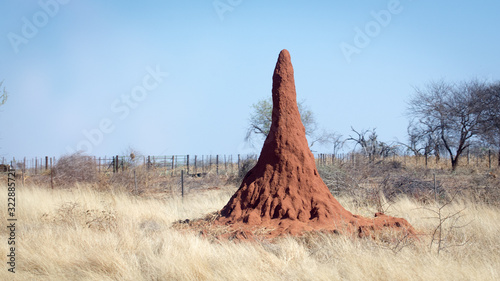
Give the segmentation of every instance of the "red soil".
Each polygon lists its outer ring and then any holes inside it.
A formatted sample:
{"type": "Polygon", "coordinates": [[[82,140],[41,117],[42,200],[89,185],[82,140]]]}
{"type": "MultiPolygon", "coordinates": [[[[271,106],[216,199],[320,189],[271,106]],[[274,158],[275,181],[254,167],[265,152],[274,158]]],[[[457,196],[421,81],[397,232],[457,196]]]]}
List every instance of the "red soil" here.
{"type": "Polygon", "coordinates": [[[217,219],[216,224],[230,226],[235,232],[248,233],[253,229],[264,228],[271,230],[268,236],[273,237],[285,234],[299,235],[306,231],[314,230],[357,235],[361,237],[372,236],[378,231],[387,228],[401,230],[402,233],[413,235],[415,232],[412,226],[404,219],[387,216],[381,213],[376,213],[374,218],[367,218],[354,215],[342,207],[333,196],[318,174],[313,155],[308,147],[305,132],[297,106],[294,73],[289,52],[283,49],[279,56],[274,72],[272,94],[273,101],[272,122],[270,132],[264,143],[260,156],[256,165],[245,177],[239,189],[220,212],[221,217],[217,219]]]}

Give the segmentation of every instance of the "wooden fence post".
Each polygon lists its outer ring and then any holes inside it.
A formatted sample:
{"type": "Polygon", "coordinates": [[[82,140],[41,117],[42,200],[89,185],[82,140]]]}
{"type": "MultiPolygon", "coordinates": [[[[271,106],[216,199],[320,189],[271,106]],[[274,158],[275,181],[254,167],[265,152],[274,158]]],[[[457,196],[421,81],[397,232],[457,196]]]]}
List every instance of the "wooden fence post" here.
{"type": "Polygon", "coordinates": [[[116,168],[116,172],[120,171],[119,170],[119,157],[117,154],[116,156],[115,164],[116,168]]]}
{"type": "Polygon", "coordinates": [[[50,171],[51,181],[51,189],[54,189],[53,172],[53,170],[50,171]]]}
{"type": "Polygon", "coordinates": [[[48,160],[48,156],[45,156],[45,170],[48,170],[48,164],[49,164],[48,160]]]}
{"type": "Polygon", "coordinates": [[[488,150],[488,155],[489,169],[491,169],[491,149],[488,150]]]}
{"type": "Polygon", "coordinates": [[[227,174],[227,161],[225,153],[224,155],[224,163],[225,171],[227,174]]]}
{"type": "Polygon", "coordinates": [[[181,170],[181,195],[183,199],[184,196],[184,170],[181,170]]]}
{"type": "Polygon", "coordinates": [[[136,195],[137,193],[137,181],[136,176],[136,172],[135,168],[133,172],[134,176],[134,183],[135,191],[134,191],[136,195]]]}
{"type": "Polygon", "coordinates": [[[194,174],[198,173],[197,172],[197,155],[195,155],[194,158],[194,174]]]}
{"type": "Polygon", "coordinates": [[[216,155],[216,173],[218,176],[219,172],[219,155],[216,155]]]}
{"type": "Polygon", "coordinates": [[[22,186],[26,185],[25,184],[25,179],[26,163],[26,157],[24,157],[23,161],[22,176],[22,186]]]}
{"type": "Polygon", "coordinates": [[[175,157],[173,154],[171,164],[171,173],[172,177],[174,175],[175,163],[175,157]]]}
{"type": "Polygon", "coordinates": [[[205,159],[203,154],[202,156],[202,163],[201,161],[202,167],[202,173],[206,172],[205,171],[205,164],[204,166],[205,162],[205,159]]]}
{"type": "Polygon", "coordinates": [[[188,176],[189,174],[189,155],[187,155],[186,158],[187,173],[188,176]]]}

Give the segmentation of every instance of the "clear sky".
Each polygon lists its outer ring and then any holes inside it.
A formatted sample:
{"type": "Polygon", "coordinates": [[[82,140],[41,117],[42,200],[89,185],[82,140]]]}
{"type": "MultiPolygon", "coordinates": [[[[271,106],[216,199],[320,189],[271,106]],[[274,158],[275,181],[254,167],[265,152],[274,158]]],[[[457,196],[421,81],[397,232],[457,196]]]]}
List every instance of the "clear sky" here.
{"type": "MultiPolygon", "coordinates": [[[[289,49],[294,64],[297,95],[313,112],[321,128],[349,135],[351,126],[357,129],[376,128],[382,141],[406,140],[406,105],[416,86],[422,86],[431,80],[457,81],[474,78],[496,81],[500,76],[500,1],[412,1],[408,0],[360,1],[304,1],[282,0],[264,1],[230,0],[150,1],[43,0],[39,1],[0,1],[0,78],[9,94],[8,102],[0,108],[0,157],[60,156],[74,150],[83,149],[96,156],[121,154],[131,147],[147,155],[198,154],[234,154],[260,151],[260,142],[252,148],[245,144],[244,139],[252,104],[271,95],[272,74],[280,49],[289,49]]],[[[314,145],[313,151],[329,152],[331,148],[314,145]]]]}

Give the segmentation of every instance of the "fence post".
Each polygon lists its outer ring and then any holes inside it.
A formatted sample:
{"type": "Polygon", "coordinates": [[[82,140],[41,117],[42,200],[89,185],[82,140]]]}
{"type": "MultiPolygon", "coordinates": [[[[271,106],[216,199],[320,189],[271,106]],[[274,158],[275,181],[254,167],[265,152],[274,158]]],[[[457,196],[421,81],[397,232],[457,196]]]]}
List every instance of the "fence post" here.
{"type": "Polygon", "coordinates": [[[53,174],[53,170],[50,171],[51,181],[51,189],[54,189],[53,174]]]}
{"type": "Polygon", "coordinates": [[[119,157],[120,156],[116,155],[115,164],[116,167],[115,168],[116,172],[120,171],[119,170],[119,157]]]}
{"type": "Polygon", "coordinates": [[[181,170],[181,195],[183,199],[184,195],[184,179],[183,181],[184,177],[184,170],[181,170]]]}
{"type": "Polygon", "coordinates": [[[45,170],[48,170],[48,164],[49,164],[48,160],[48,156],[45,156],[45,170]]]}
{"type": "Polygon", "coordinates": [[[172,175],[173,175],[175,167],[175,157],[173,154],[171,164],[172,175]]]}
{"type": "Polygon", "coordinates": [[[25,184],[25,180],[26,164],[26,157],[24,157],[23,161],[22,176],[22,186],[26,185],[25,184]]]}
{"type": "Polygon", "coordinates": [[[218,176],[219,172],[219,155],[216,155],[216,173],[218,176]]]}
{"type": "Polygon", "coordinates": [[[197,155],[193,156],[195,157],[194,160],[194,172],[192,173],[196,174],[197,172],[197,155]]]}
{"type": "Polygon", "coordinates": [[[205,159],[203,154],[202,157],[202,163],[201,161],[202,167],[202,173],[206,172],[205,171],[205,159]]]}
{"type": "Polygon", "coordinates": [[[186,159],[187,173],[189,176],[189,154],[188,156],[187,154],[186,159]]]}
{"type": "Polygon", "coordinates": [[[434,190],[435,200],[436,204],[438,202],[437,199],[437,194],[436,179],[436,175],[434,172],[433,177],[433,184],[434,190]]]}
{"type": "Polygon", "coordinates": [[[137,183],[136,174],[136,170],[134,169],[133,173],[134,171],[134,183],[135,191],[134,191],[136,195],[137,193],[137,183]]]}
{"type": "Polygon", "coordinates": [[[37,166],[38,162],[37,157],[35,157],[35,176],[37,173],[37,166]]]}
{"type": "Polygon", "coordinates": [[[491,169],[491,149],[488,150],[488,155],[489,169],[491,169]]]}
{"type": "Polygon", "coordinates": [[[224,155],[224,163],[225,171],[227,174],[227,161],[225,153],[224,155]]]}

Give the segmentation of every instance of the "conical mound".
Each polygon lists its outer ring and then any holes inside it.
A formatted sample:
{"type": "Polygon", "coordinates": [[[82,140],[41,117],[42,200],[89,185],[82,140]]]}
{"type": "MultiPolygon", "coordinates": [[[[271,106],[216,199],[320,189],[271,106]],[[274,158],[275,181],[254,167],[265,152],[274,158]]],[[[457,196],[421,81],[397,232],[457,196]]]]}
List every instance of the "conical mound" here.
{"type": "Polygon", "coordinates": [[[341,206],[328,189],[317,172],[314,157],[309,148],[297,104],[293,69],[289,52],[283,49],[280,53],[274,72],[273,79],[272,97],[273,101],[272,122],[269,134],[266,139],[256,166],[247,173],[240,187],[221,211],[220,223],[245,227],[252,226],[260,226],[272,229],[276,236],[284,233],[299,234],[304,231],[317,230],[326,230],[342,232],[357,232],[361,237],[385,226],[402,227],[413,233],[412,227],[403,219],[398,219],[379,214],[373,219],[359,217],[352,214],[341,206]]]}

